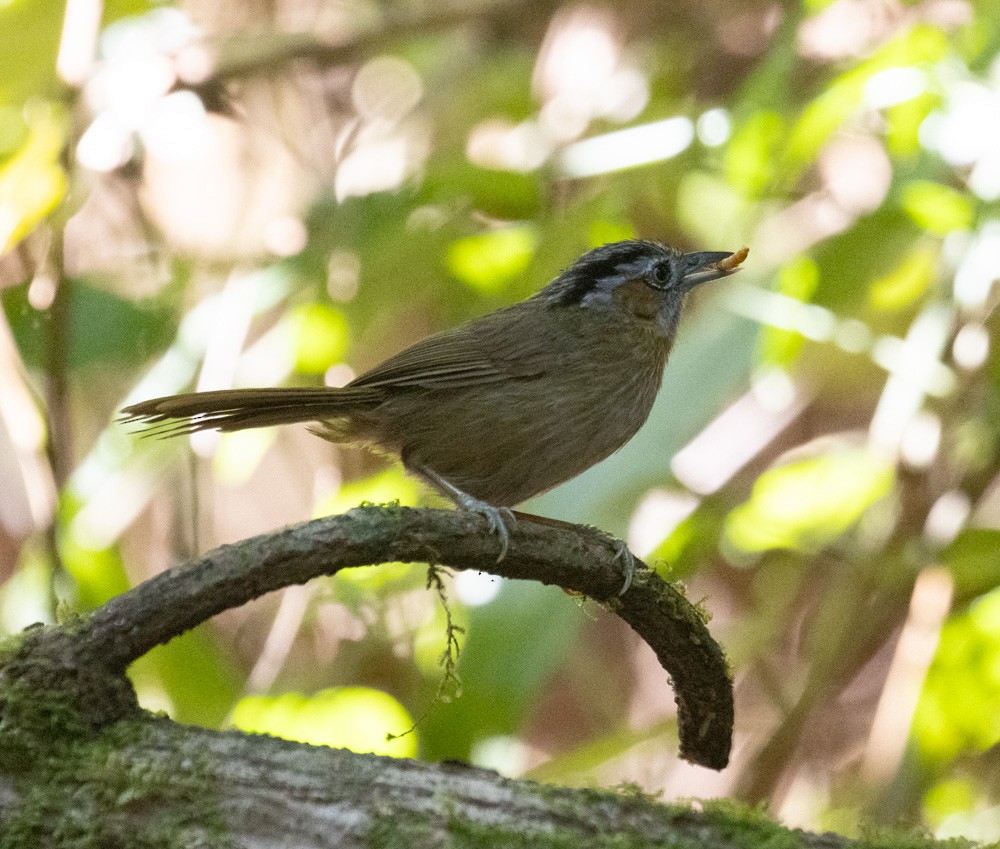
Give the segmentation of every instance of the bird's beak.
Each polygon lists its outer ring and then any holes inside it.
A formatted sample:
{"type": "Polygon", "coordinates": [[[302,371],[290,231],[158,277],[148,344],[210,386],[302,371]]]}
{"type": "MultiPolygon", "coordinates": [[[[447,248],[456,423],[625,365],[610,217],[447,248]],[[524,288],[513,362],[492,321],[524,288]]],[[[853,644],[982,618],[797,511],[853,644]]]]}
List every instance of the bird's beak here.
{"type": "Polygon", "coordinates": [[[686,292],[702,283],[718,279],[735,272],[748,255],[749,250],[746,246],[735,252],[699,252],[684,254],[683,259],[684,264],[683,287],[686,292]]]}

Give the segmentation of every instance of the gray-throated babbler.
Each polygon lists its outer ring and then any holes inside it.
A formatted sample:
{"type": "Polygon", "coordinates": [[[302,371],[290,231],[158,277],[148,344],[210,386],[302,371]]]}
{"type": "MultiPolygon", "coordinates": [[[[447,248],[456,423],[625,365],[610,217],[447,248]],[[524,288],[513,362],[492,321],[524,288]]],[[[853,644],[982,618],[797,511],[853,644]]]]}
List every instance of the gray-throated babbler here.
{"type": "MultiPolygon", "coordinates": [[[[210,429],[229,431],[307,421],[319,422],[313,432],[334,442],[367,442],[398,454],[405,466],[462,508],[484,515],[501,540],[501,559],[506,551],[511,507],[577,475],[623,446],[646,421],[659,388],[686,295],[694,286],[732,273],[749,251],[684,253],[658,242],[633,240],[604,245],[585,254],[536,295],[458,327],[423,339],[340,388],[258,388],[211,391],[151,399],[123,409],[124,420],[153,424],[157,433],[175,435],[210,429]]],[[[631,577],[631,557],[626,555],[627,587],[631,577]]]]}

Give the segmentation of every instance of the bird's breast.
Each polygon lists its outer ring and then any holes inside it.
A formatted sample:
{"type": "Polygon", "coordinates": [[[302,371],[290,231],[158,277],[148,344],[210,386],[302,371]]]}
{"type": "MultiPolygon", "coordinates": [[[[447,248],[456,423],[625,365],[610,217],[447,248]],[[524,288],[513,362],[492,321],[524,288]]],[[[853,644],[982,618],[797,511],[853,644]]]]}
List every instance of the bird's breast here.
{"type": "Polygon", "coordinates": [[[630,439],[647,419],[661,382],[668,348],[650,333],[625,345],[605,335],[584,347],[566,350],[550,367],[534,375],[435,392],[433,400],[426,393],[407,410],[394,400],[394,447],[411,466],[426,465],[469,494],[497,505],[513,505],[566,481],[613,453],[630,439]]]}

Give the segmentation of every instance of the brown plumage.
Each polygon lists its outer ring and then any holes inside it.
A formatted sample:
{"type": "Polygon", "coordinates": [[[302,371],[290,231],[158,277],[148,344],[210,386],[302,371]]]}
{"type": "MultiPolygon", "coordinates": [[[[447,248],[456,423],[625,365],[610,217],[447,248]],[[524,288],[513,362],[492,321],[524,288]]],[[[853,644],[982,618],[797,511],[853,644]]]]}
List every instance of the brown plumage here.
{"type": "Polygon", "coordinates": [[[462,506],[483,513],[505,540],[504,509],[568,480],[611,454],[629,440],[646,420],[655,399],[677,327],[684,296],[694,285],[733,272],[746,252],[684,254],[655,242],[630,241],[606,245],[585,255],[534,297],[417,343],[340,388],[235,389],[156,398],[123,409],[124,420],[148,423],[157,434],[174,435],[209,429],[228,431],[306,421],[318,422],[313,432],[333,441],[369,443],[398,454],[405,466],[462,506]]]}

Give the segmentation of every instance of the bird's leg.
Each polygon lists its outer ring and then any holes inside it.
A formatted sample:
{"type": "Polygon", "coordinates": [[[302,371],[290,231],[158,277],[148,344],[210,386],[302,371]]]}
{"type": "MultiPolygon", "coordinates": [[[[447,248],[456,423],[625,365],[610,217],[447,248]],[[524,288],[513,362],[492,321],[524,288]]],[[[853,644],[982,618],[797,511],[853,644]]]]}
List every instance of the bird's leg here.
{"type": "Polygon", "coordinates": [[[635,558],[628,548],[625,542],[595,527],[586,525],[580,525],[560,520],[517,511],[512,511],[514,517],[539,524],[562,528],[579,532],[582,528],[610,543],[615,553],[614,561],[622,561],[624,576],[624,584],[617,594],[620,596],[625,594],[631,586],[635,569],[635,558]]]}
{"type": "Polygon", "coordinates": [[[503,561],[509,546],[509,535],[508,524],[512,526],[517,523],[514,513],[509,507],[499,507],[471,496],[426,466],[414,465],[410,468],[422,477],[440,493],[455,503],[457,507],[483,516],[488,521],[490,531],[499,537],[501,548],[497,563],[503,561]]]}

